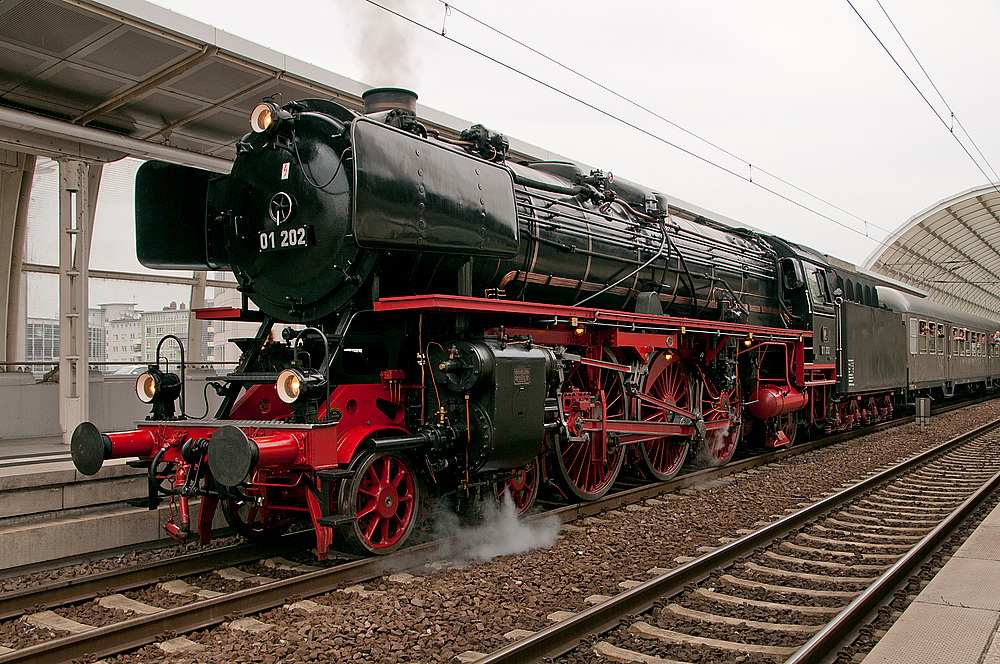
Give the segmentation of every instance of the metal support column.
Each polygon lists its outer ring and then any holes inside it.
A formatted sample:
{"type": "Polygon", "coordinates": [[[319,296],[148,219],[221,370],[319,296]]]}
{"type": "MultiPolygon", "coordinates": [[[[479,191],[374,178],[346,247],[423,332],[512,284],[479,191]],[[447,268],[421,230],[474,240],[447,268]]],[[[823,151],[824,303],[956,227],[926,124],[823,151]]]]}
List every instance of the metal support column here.
{"type": "Polygon", "coordinates": [[[205,297],[207,277],[207,271],[194,271],[195,282],[191,288],[189,304],[190,313],[188,325],[186,361],[192,363],[200,363],[205,359],[203,355],[203,330],[204,322],[196,317],[194,310],[205,307],[205,297]]]}
{"type": "Polygon", "coordinates": [[[84,161],[67,159],[59,162],[60,187],[59,198],[59,275],[60,327],[59,396],[60,420],[64,443],[69,444],[72,432],[78,424],[89,418],[89,317],[88,284],[90,241],[102,168],[100,164],[90,164],[84,161]]]}
{"type": "Polygon", "coordinates": [[[22,361],[24,357],[24,345],[19,313],[22,268],[28,209],[36,159],[35,155],[0,150],[0,327],[5,331],[5,339],[0,348],[0,361],[11,362],[22,361]]]}

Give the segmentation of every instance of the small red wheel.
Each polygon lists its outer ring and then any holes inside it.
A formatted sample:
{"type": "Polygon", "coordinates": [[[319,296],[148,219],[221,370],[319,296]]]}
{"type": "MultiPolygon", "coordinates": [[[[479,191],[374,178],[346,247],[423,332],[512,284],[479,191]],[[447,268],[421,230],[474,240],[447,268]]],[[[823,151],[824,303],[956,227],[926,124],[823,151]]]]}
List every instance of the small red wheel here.
{"type": "MultiPolygon", "coordinates": [[[[556,477],[565,488],[579,500],[596,500],[605,495],[618,477],[624,458],[621,447],[609,445],[609,441],[598,430],[586,433],[587,440],[567,440],[562,436],[556,436],[554,441],[553,464],[556,477]]],[[[603,390],[608,421],[627,419],[628,406],[621,377],[619,372],[581,365],[577,365],[566,379],[563,388],[566,392],[573,391],[589,397],[591,404],[589,410],[570,414],[571,430],[574,422],[584,419],[600,419],[602,411],[599,399],[603,390]]],[[[617,360],[610,351],[604,350],[604,361],[613,362],[617,360]]]]}
{"type": "Polygon", "coordinates": [[[728,390],[715,391],[713,385],[706,380],[703,391],[702,416],[707,428],[705,463],[714,466],[725,464],[732,459],[742,433],[742,426],[740,392],[738,383],[728,390]],[[729,420],[729,425],[719,428],[713,428],[712,424],[723,420],[729,420]]]}
{"type": "Polygon", "coordinates": [[[798,434],[798,421],[795,413],[788,413],[778,417],[778,426],[777,430],[783,434],[785,441],[781,444],[789,446],[794,445],[798,434]]]}
{"type": "Polygon", "coordinates": [[[261,541],[276,538],[282,535],[297,519],[283,515],[278,512],[259,505],[256,501],[245,499],[241,497],[231,497],[223,500],[223,514],[226,521],[234,531],[248,540],[261,541]]]}
{"type": "Polygon", "coordinates": [[[503,501],[508,495],[515,506],[518,516],[525,514],[533,505],[537,496],[540,484],[540,477],[538,459],[534,458],[525,468],[517,470],[513,477],[496,483],[495,488],[497,499],[503,501]]]}
{"type": "MultiPolygon", "coordinates": [[[[666,354],[660,352],[652,362],[645,383],[643,392],[658,400],[685,410],[690,410],[690,399],[687,375],[681,362],[677,355],[668,360],[666,354]]],[[[672,436],[643,441],[637,446],[643,470],[658,481],[666,481],[676,476],[686,460],[690,446],[689,440],[680,437],[672,436]]],[[[675,412],[662,408],[658,408],[639,400],[637,410],[637,419],[648,422],[672,422],[679,417],[675,412]]]]}
{"type": "Polygon", "coordinates": [[[361,456],[354,462],[355,475],[348,481],[342,481],[338,503],[340,514],[356,516],[356,521],[344,527],[347,544],[354,550],[367,554],[388,554],[400,548],[414,528],[417,520],[419,501],[419,482],[407,459],[396,453],[380,453],[376,452],[361,456]]]}

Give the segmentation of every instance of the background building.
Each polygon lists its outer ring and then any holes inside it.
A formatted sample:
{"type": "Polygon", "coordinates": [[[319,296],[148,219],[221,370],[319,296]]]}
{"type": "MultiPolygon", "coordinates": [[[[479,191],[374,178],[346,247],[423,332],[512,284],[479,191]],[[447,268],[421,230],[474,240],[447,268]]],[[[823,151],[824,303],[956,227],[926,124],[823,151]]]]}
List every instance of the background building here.
{"type": "MultiPolygon", "coordinates": [[[[140,325],[142,332],[142,362],[147,363],[155,363],[157,355],[157,345],[165,335],[171,334],[178,338],[186,350],[188,344],[187,335],[188,331],[189,313],[184,303],[171,302],[169,306],[160,311],[148,312],[142,312],[140,318],[140,325]]],[[[180,350],[175,342],[168,340],[162,344],[160,356],[172,362],[180,362],[180,350]]]]}

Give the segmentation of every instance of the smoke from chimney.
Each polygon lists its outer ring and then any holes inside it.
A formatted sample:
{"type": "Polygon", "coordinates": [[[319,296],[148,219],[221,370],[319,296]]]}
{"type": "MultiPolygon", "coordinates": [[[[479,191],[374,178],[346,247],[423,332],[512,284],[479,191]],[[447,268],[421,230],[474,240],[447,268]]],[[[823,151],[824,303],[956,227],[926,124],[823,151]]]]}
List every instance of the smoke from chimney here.
{"type": "MultiPolygon", "coordinates": [[[[351,0],[343,3],[347,21],[355,23],[355,29],[348,32],[353,36],[356,55],[362,68],[361,79],[364,83],[374,86],[395,86],[407,88],[419,88],[419,78],[421,59],[416,27],[385,11],[362,0],[351,0]]],[[[414,17],[423,22],[427,18],[416,0],[382,0],[385,6],[406,16],[414,17]]]]}

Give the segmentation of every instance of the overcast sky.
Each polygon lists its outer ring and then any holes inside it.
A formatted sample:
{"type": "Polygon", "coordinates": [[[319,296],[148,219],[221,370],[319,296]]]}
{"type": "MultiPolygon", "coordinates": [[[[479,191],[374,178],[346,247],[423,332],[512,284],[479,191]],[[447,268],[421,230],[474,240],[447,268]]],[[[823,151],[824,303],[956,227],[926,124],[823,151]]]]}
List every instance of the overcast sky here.
{"type": "MultiPolygon", "coordinates": [[[[574,2],[457,0],[449,17],[439,0],[377,0],[434,29],[423,30],[362,0],[211,0],[160,0],[157,4],[366,84],[404,86],[417,91],[423,104],[658,189],[669,195],[861,264],[887,232],[938,201],[987,181],[878,43],[846,0],[817,2],[763,0],[574,2]],[[579,71],[744,160],[735,159],[471,22],[462,11],[579,71]],[[513,72],[439,36],[443,24],[449,38],[482,51],[643,130],[634,129],[513,72]],[[855,233],[663,142],[672,143],[745,177],[752,171],[754,181],[838,220],[855,233]],[[761,168],[851,213],[840,212],[767,176],[761,168]]],[[[994,37],[1000,25],[1000,3],[979,1],[880,0],[949,105],[989,160],[1000,169],[1000,128],[996,122],[998,62],[994,37]]],[[[921,72],[875,0],[851,0],[951,126],[950,113],[921,72]]]]}
{"type": "MultiPolygon", "coordinates": [[[[972,154],[976,152],[905,48],[876,0],[851,0],[956,134],[931,111],[846,0],[822,2],[746,0],[576,2],[456,0],[449,17],[441,0],[377,0],[432,29],[424,30],[363,0],[159,0],[158,5],[366,84],[403,86],[417,91],[422,104],[657,189],[673,197],[861,265],[890,230],[939,201],[988,181],[954,138],[960,136],[972,154]],[[569,66],[724,150],[711,146],[486,29],[462,15],[462,11],[569,66]],[[532,81],[455,43],[468,45],[543,82],[532,81]],[[836,210],[768,176],[764,170],[844,210],[836,210]],[[832,221],[756,186],[760,184],[836,220],[832,221]],[[584,100],[590,108],[550,88],[584,100]]],[[[1000,170],[1000,126],[997,122],[999,63],[994,36],[1000,26],[1000,3],[975,0],[945,3],[922,0],[881,0],[883,6],[978,147],[1000,170]]],[[[187,297],[184,287],[141,287],[126,283],[94,282],[91,303],[135,300],[147,310],[187,297]]],[[[107,168],[97,219],[130,214],[133,165],[117,164],[107,168]]],[[[139,270],[127,231],[105,243],[95,228],[94,268],[139,270]]],[[[29,295],[34,310],[56,311],[55,287],[41,279],[29,295]]],[[[54,223],[51,237],[29,237],[29,260],[54,263],[54,223]]]]}

